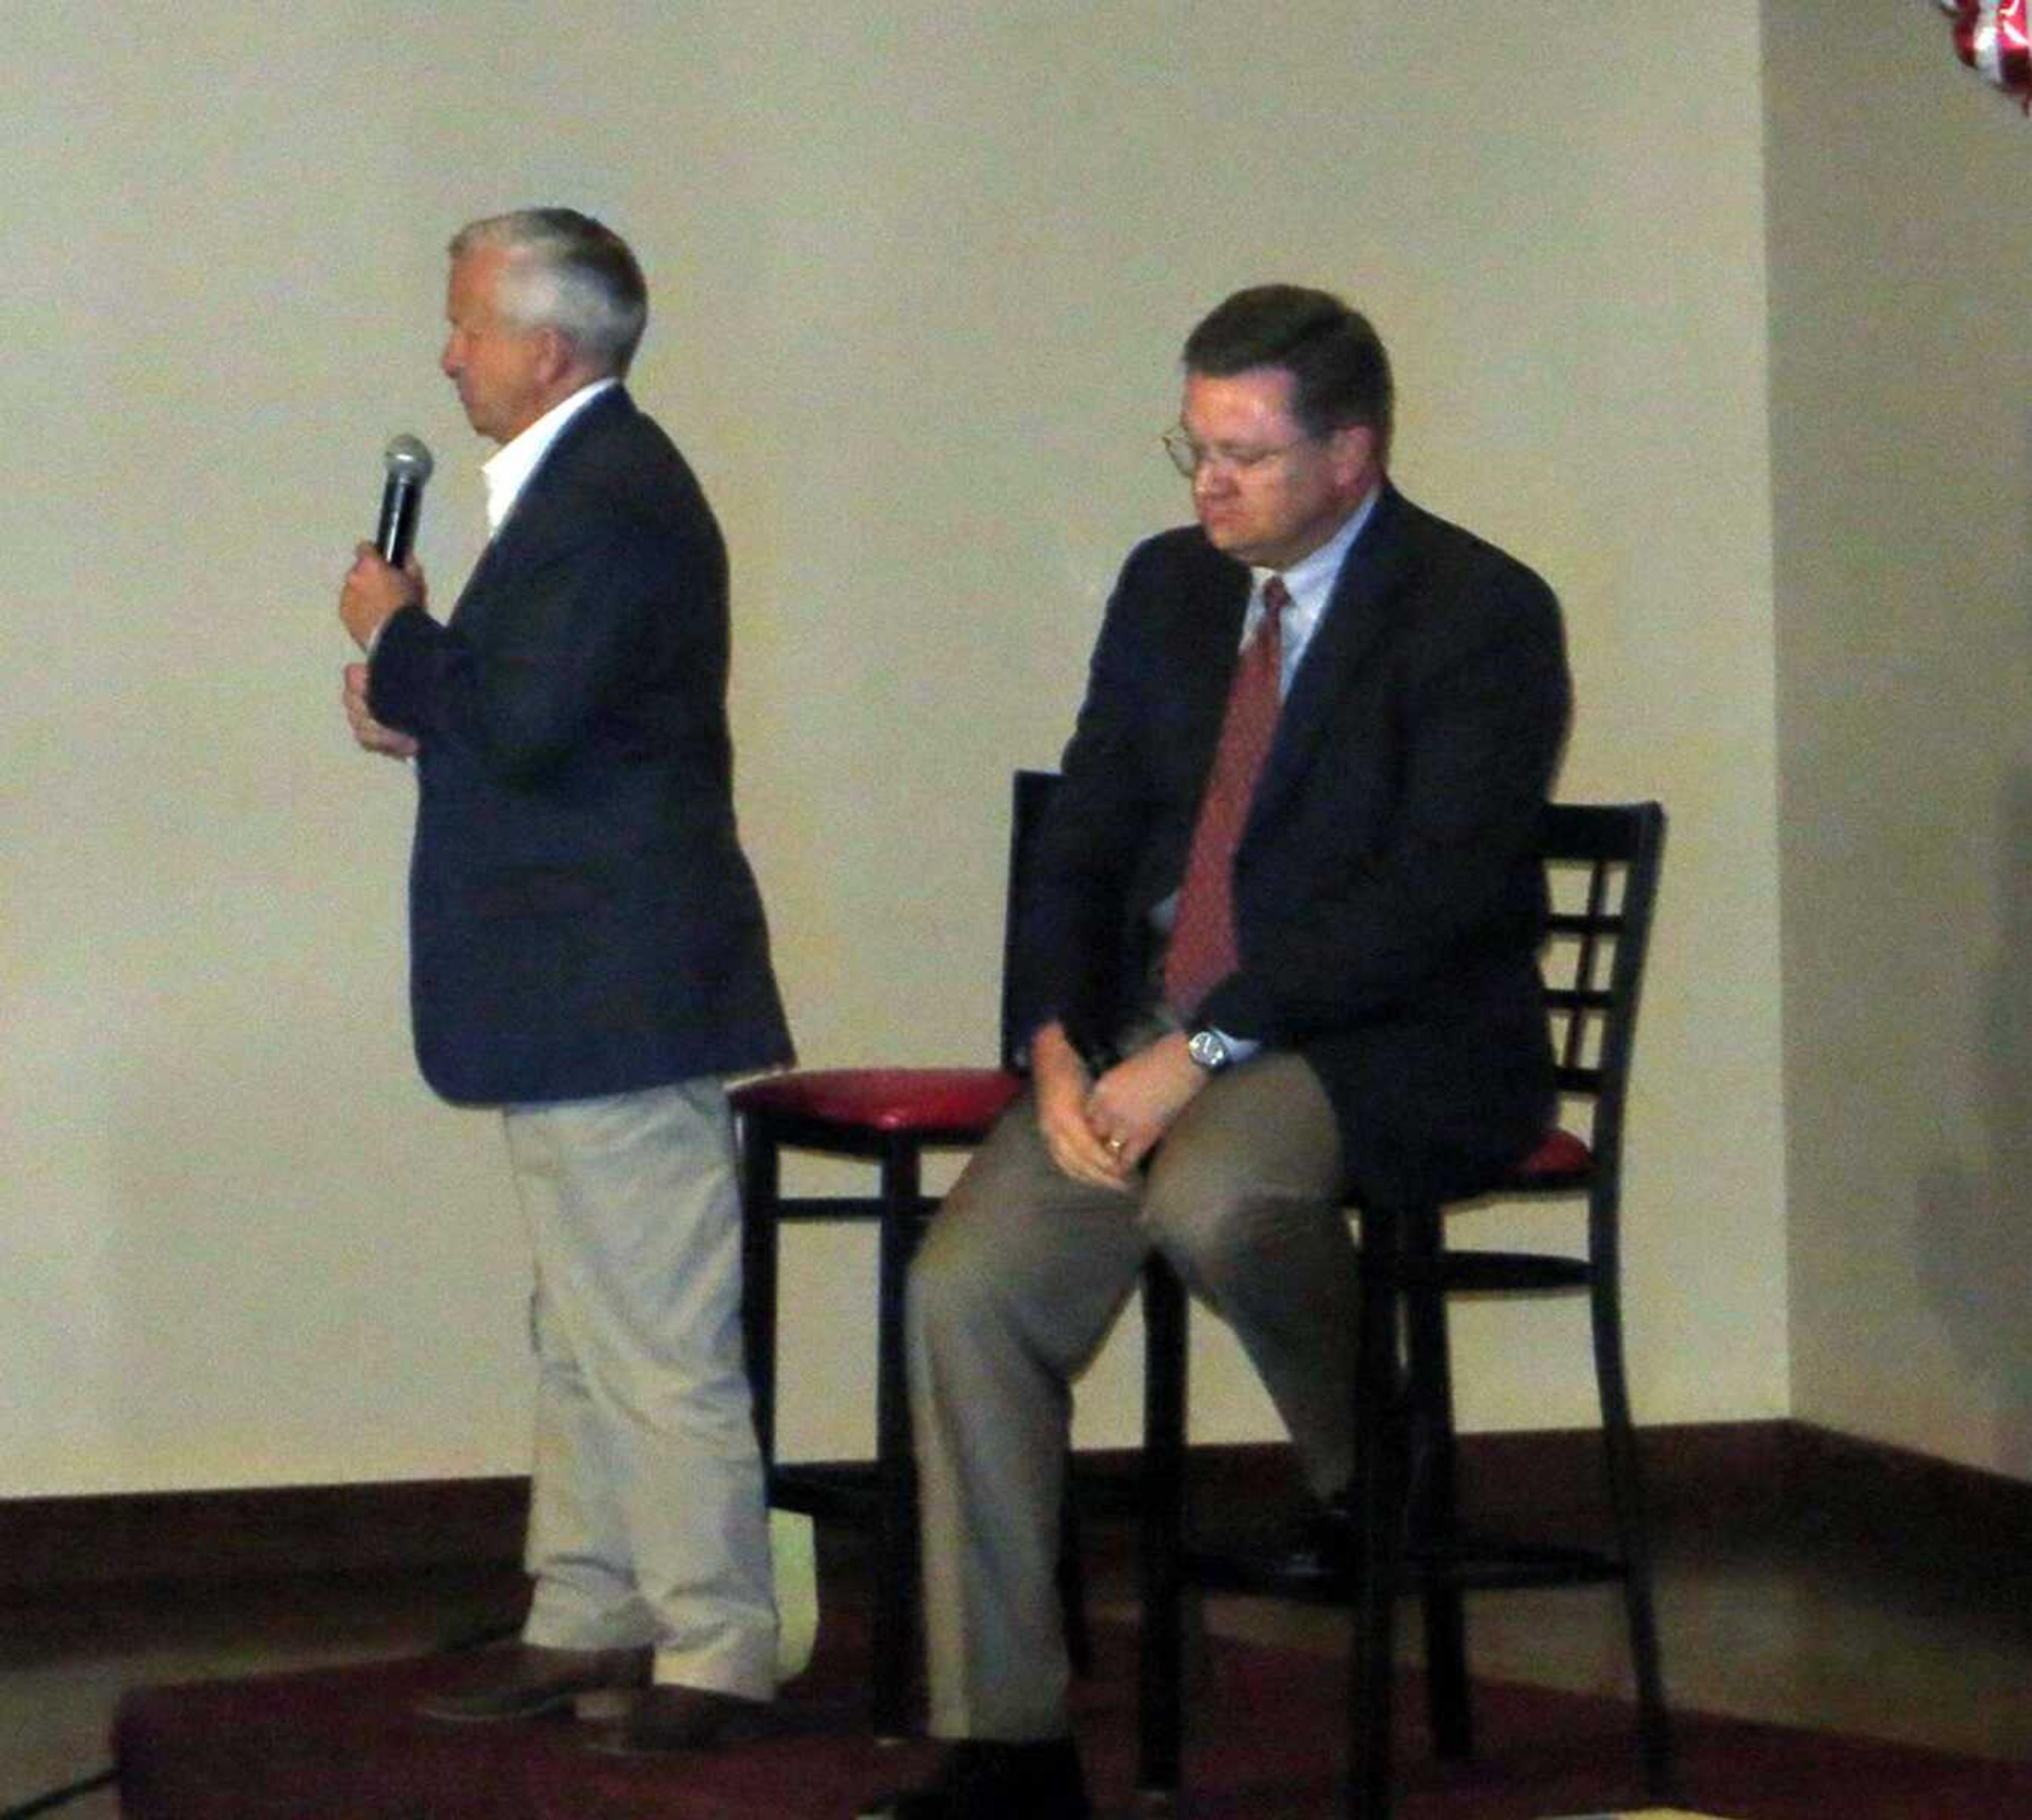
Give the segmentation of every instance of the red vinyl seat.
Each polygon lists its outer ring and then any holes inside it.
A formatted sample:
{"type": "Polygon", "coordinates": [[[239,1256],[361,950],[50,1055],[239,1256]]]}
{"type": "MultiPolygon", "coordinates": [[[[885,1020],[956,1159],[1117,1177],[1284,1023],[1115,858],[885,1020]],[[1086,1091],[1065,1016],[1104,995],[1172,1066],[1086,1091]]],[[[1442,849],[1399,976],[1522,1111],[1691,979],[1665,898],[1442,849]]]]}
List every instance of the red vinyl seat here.
{"type": "Polygon", "coordinates": [[[1593,1167],[1593,1152],[1586,1140],[1563,1129],[1556,1129],[1548,1134],[1514,1172],[1516,1180],[1540,1187],[1571,1177],[1578,1184],[1593,1167]]]}
{"type": "Polygon", "coordinates": [[[746,1116],[814,1122],[843,1129],[976,1141],[1024,1089],[1022,1075],[999,1068],[924,1067],[816,1070],[765,1078],[745,1084],[735,1093],[736,1106],[746,1116]]]}

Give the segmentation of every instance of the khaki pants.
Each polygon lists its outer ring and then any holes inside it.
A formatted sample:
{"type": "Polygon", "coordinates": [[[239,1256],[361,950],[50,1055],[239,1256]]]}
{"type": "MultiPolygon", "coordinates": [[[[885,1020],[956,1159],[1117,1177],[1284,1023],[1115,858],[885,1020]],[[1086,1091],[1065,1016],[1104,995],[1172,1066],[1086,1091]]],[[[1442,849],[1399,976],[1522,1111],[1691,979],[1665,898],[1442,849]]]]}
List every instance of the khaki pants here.
{"type": "Polygon", "coordinates": [[[539,1370],[533,1494],[525,1561],[537,1584],[524,1638],[544,1646],[585,1649],[654,1645],[656,1679],[759,1699],[773,1694],[777,1636],[762,1471],[743,1366],[740,1325],[740,1212],[730,1112],[722,1086],[710,1079],[596,1100],[509,1109],[504,1117],[509,1151],[535,1253],[532,1328],[539,1370]]]}
{"type": "Polygon", "coordinates": [[[1067,1178],[1048,1157],[1028,1097],[1012,1108],[972,1160],[933,1222],[912,1273],[910,1310],[913,1402],[924,1533],[925,1611],[934,1736],[1021,1741],[1064,1734],[1068,1669],[1053,1581],[1074,1381],[1112,1328],[1150,1249],[1161,1249],[1194,1295],[1232,1325],[1291,1430],[1310,1483],[1324,1496],[1342,1489],[1350,1474],[1357,1298],[1354,1246],[1341,1206],[1339,1134],[1323,1088],[1305,1062],[1271,1051],[1219,1074],[1193,1099],[1156,1152],[1138,1194],[1126,1196],[1067,1178]]]}

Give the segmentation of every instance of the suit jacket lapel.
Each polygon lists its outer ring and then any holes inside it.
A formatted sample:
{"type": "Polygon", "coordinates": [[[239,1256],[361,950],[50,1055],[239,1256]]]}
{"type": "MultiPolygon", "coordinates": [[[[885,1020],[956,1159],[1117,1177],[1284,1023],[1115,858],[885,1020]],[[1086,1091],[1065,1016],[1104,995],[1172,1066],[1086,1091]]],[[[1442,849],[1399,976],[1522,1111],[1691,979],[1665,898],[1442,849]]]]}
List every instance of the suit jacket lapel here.
{"type": "Polygon", "coordinates": [[[1201,778],[1210,775],[1222,727],[1250,595],[1250,576],[1246,566],[1224,562],[1219,581],[1205,592],[1170,641],[1167,656],[1175,660],[1183,699],[1185,723],[1180,742],[1182,761],[1190,775],[1201,778]]]}
{"type": "Polygon", "coordinates": [[[529,477],[504,523],[489,537],[452,611],[454,619],[484,596],[485,588],[512,570],[532,544],[540,544],[547,524],[555,518],[559,480],[585,444],[602,435],[604,427],[619,422],[623,405],[630,409],[625,387],[617,386],[587,405],[566,425],[529,477]]]}

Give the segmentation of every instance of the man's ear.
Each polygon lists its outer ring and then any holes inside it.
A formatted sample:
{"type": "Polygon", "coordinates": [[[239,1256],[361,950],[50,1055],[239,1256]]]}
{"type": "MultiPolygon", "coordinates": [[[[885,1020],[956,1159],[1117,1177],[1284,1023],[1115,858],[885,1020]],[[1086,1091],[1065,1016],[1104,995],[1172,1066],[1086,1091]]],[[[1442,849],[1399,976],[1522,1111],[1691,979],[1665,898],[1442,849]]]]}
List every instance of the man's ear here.
{"type": "Polygon", "coordinates": [[[535,331],[539,339],[538,375],[545,388],[555,384],[571,370],[576,363],[576,353],[570,342],[555,327],[545,326],[535,331]]]}
{"type": "Polygon", "coordinates": [[[1351,488],[1363,483],[1375,469],[1377,440],[1375,431],[1369,425],[1343,425],[1332,432],[1328,445],[1338,478],[1343,485],[1351,488]]]}

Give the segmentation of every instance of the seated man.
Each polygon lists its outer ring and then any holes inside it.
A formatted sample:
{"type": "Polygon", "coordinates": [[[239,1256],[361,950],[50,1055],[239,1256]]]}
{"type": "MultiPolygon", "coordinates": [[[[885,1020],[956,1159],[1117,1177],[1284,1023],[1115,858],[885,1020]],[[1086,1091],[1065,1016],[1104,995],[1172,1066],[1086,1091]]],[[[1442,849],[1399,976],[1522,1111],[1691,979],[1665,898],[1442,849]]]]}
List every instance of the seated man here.
{"type": "Polygon", "coordinates": [[[1408,503],[1386,480],[1392,393],[1387,355],[1366,320],[1328,293],[1272,285],[1229,297],[1186,340],[1182,413],[1166,444],[1191,485],[1197,525],[1163,533],[1131,553],[1106,614],[1023,923],[1024,960],[1050,1009],[1031,1039],[1033,1086],[976,1154],[932,1227],[911,1280],[913,1399],[921,1474],[932,1733],[952,1743],[932,1784],[870,1809],[891,1820],[1078,1820],[1089,1812],[1066,1705],[1068,1669],[1052,1584],[1073,1381],[1100,1348],[1153,1246],[1236,1331],[1290,1429],[1309,1485],[1324,1501],[1343,1497],[1351,1474],[1356,1264],[1343,1197],[1446,1198],[1476,1190],[1530,1147],[1552,1116],[1552,1071],[1536,959],[1546,906],[1532,835],[1563,741],[1571,698],[1557,604],[1542,581],[1508,556],[1408,503]]]}

